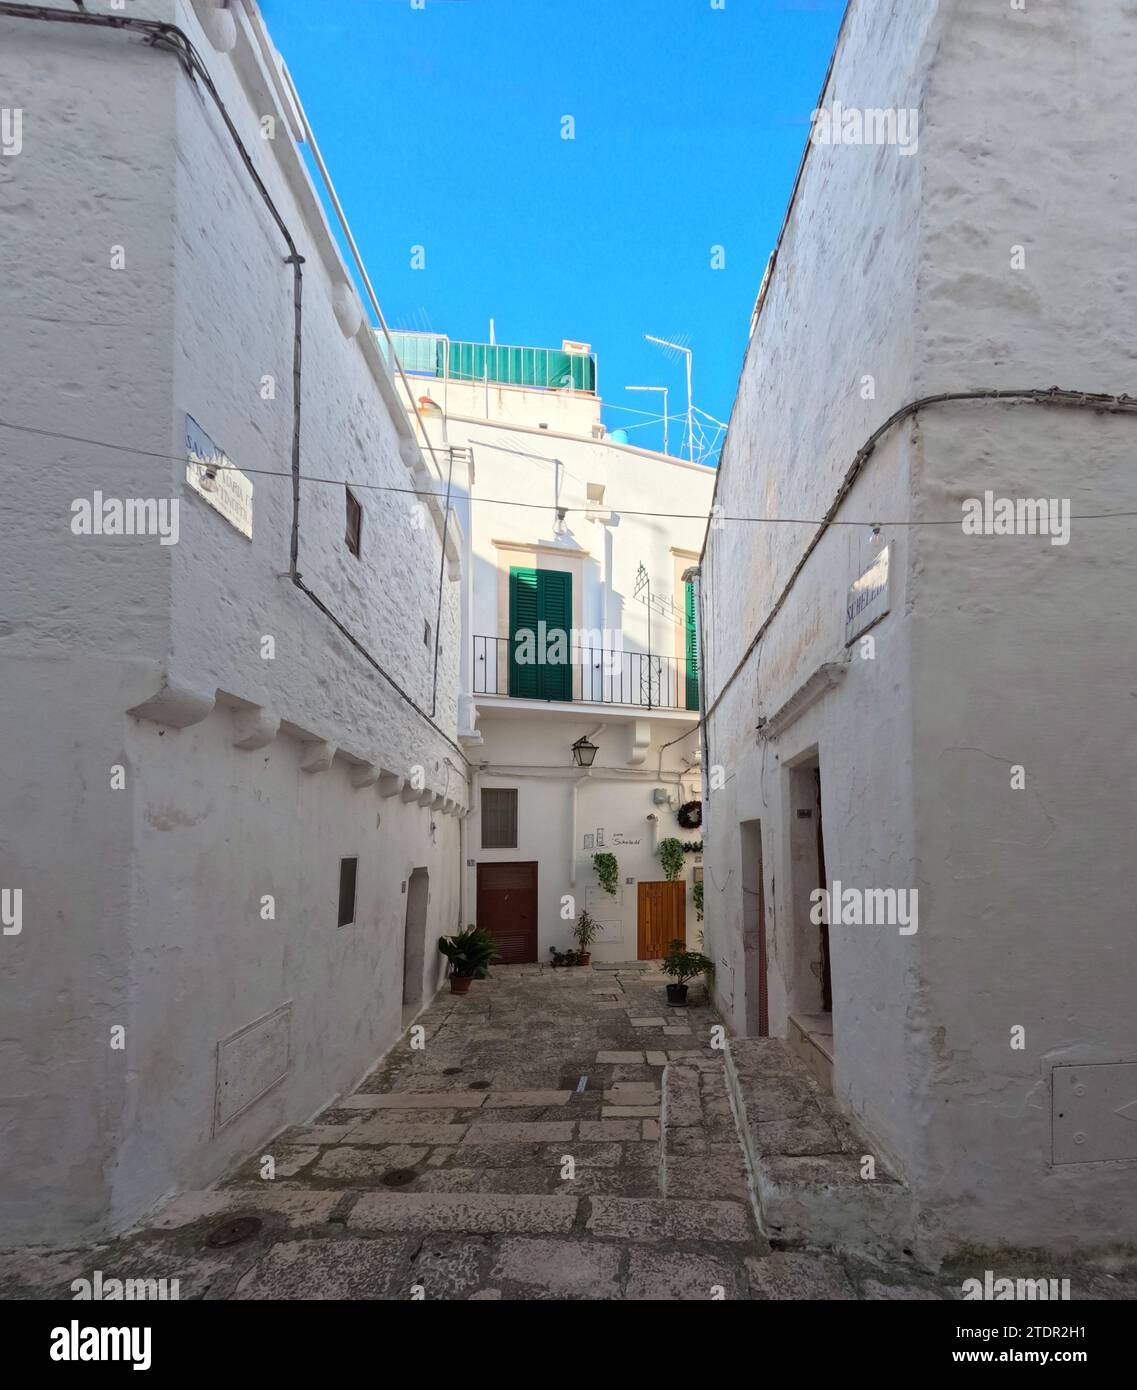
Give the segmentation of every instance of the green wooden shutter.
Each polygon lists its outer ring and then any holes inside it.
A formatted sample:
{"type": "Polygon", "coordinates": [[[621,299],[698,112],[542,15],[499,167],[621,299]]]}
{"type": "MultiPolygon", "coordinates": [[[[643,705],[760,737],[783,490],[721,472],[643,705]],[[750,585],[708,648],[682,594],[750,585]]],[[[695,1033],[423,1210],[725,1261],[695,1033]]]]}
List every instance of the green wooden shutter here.
{"type": "Polygon", "coordinates": [[[532,568],[510,567],[509,673],[509,695],[522,698],[538,698],[540,665],[536,664],[538,623],[538,571],[532,568]],[[528,660],[518,662],[519,645],[518,633],[531,633],[521,652],[528,660]]]}
{"type": "Polygon", "coordinates": [[[540,667],[540,698],[551,700],[572,701],[572,655],[571,648],[572,610],[572,575],[563,571],[537,570],[537,604],[539,619],[546,623],[545,660],[540,667]],[[548,661],[549,654],[560,659],[548,661]],[[561,650],[553,650],[555,640],[561,650]]]}
{"type": "Polygon", "coordinates": [[[688,581],[685,586],[685,640],[686,662],[686,708],[695,710],[699,709],[699,679],[697,633],[695,609],[694,584],[688,581]]]}

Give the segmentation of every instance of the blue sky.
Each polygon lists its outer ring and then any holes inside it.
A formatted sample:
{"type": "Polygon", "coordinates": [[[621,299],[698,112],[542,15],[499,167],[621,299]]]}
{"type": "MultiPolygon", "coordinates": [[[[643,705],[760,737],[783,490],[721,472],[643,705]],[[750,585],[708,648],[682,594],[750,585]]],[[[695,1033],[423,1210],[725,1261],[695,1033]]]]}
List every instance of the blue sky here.
{"type": "MultiPolygon", "coordinates": [[[[720,11],[707,0],[426,0],[422,11],[400,0],[260,0],[272,34],[289,66],[391,326],[448,333],[451,338],[486,342],[493,316],[498,343],[558,347],[565,337],[592,343],[609,429],[641,423],[615,406],[660,413],[660,398],[624,392],[627,384],[666,385],[672,415],[686,410],[684,359],[643,341],[644,332],[683,341],[694,350],[694,403],[725,421],[734,396],[753,302],[783,215],[845,0],[727,0],[720,11]],[[411,269],[411,246],[425,247],[425,269],[411,269]],[[713,246],[724,247],[725,269],[710,269],[713,246]],[[566,114],[575,122],[575,140],[560,137],[566,114]]],[[[650,422],[630,432],[631,443],[662,448],[662,425],[650,422]]],[[[671,427],[671,450],[678,453],[681,421],[671,427]]]]}

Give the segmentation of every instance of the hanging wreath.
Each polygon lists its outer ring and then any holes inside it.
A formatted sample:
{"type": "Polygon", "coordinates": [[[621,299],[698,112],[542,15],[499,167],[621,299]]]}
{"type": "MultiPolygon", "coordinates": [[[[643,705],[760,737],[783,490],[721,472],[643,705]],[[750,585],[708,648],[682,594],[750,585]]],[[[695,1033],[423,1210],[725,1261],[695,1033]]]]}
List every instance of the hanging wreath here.
{"type": "Polygon", "coordinates": [[[702,821],[702,803],[698,800],[683,803],[678,810],[677,817],[680,826],[686,829],[697,829],[701,827],[702,821]]]}

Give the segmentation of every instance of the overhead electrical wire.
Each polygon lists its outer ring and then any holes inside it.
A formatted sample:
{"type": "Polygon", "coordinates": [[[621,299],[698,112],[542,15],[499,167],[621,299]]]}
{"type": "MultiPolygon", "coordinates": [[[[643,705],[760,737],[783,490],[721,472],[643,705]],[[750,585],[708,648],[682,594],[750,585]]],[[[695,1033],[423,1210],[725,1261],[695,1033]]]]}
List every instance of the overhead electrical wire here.
{"type": "MultiPolygon", "coordinates": [[[[0,0],[0,16],[102,28],[142,35],[149,46],[174,53],[188,77],[201,83],[224,123],[232,143],[261,200],[280,233],[289,254],[283,260],[292,270],[293,292],[292,374],[293,382],[292,441],[292,467],[288,475],[292,481],[292,516],[288,578],[338,629],[396,692],[469,766],[464,750],[435,721],[437,698],[437,660],[440,635],[436,630],[432,707],[429,713],[411,697],[365,646],[304,581],[298,566],[299,540],[302,326],[303,256],[254,163],[200,53],[183,29],[170,23],[127,16],[88,13],[81,5],[72,12],[0,0]]],[[[318,149],[305,120],[310,144],[384,334],[390,343],[390,335],[318,149]]],[[[443,553],[439,584],[439,608],[441,603],[447,528],[450,513],[448,488],[446,496],[446,514],[440,539],[443,553]]],[[[400,362],[395,363],[413,407],[413,394],[400,362]]],[[[442,472],[428,438],[426,444],[440,477],[442,472]]]]}
{"type": "MultiPolygon", "coordinates": [[[[889,519],[885,518],[828,520],[811,517],[786,517],[751,515],[718,515],[706,512],[685,513],[635,509],[605,504],[605,509],[627,516],[723,523],[849,526],[869,529],[877,527],[959,526],[962,518],[889,519]]],[[[0,428],[166,461],[185,463],[189,461],[185,455],[173,455],[12,422],[0,418],[0,428]]],[[[314,484],[390,493],[445,502],[447,493],[389,484],[383,484],[300,473],[298,480],[314,484]]],[[[513,498],[484,497],[474,493],[462,499],[464,503],[518,507],[545,511],[549,510],[549,502],[528,502],[513,498]]],[[[227,468],[246,475],[292,479],[291,471],[244,467],[229,462],[216,464],[219,473],[227,468]]],[[[1115,519],[1137,516],[1137,511],[1071,513],[1071,520],[1115,519]]],[[[561,507],[567,513],[586,513],[597,509],[595,504],[561,507]]],[[[538,462],[553,464],[558,461],[534,455],[524,455],[538,462]]]]}

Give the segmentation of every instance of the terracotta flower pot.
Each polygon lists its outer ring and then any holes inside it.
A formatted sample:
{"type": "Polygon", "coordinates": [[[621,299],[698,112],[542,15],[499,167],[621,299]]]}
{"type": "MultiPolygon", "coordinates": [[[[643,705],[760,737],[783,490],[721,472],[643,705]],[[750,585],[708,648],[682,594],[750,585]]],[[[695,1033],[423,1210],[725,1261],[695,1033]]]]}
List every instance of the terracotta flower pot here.
{"type": "Polygon", "coordinates": [[[450,975],[450,992],[453,994],[464,994],[468,992],[473,978],[469,976],[450,975]]]}
{"type": "Polygon", "coordinates": [[[591,956],[590,952],[585,951],[580,953],[580,965],[587,966],[590,964],[591,956]]]}

